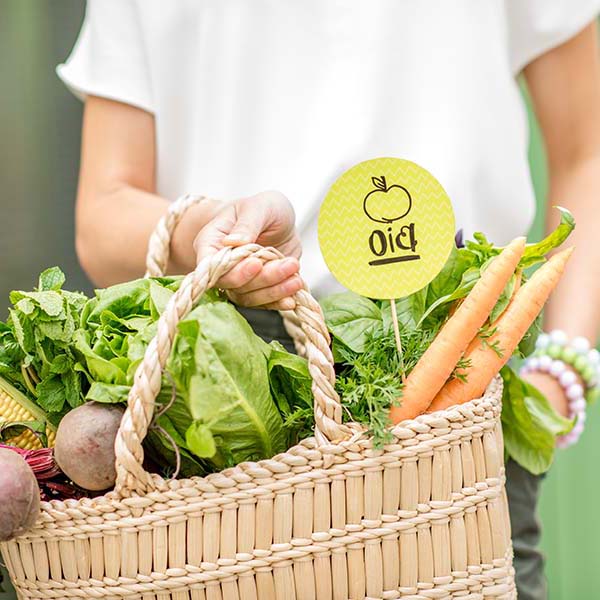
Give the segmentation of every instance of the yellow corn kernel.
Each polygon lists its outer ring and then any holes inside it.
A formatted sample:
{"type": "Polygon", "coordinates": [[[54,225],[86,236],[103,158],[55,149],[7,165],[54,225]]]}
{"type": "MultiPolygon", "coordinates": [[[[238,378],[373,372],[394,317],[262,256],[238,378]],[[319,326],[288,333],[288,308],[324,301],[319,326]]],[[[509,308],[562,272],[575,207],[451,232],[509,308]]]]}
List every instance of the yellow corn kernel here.
{"type": "MultiPolygon", "coordinates": [[[[28,421],[34,421],[38,419],[25,407],[3,389],[0,389],[0,424],[5,423],[28,421]]],[[[10,444],[27,450],[42,448],[42,444],[35,434],[31,431],[26,431],[15,437],[6,441],[10,444]]],[[[48,443],[50,447],[54,447],[55,433],[49,428],[47,429],[48,443]]]]}

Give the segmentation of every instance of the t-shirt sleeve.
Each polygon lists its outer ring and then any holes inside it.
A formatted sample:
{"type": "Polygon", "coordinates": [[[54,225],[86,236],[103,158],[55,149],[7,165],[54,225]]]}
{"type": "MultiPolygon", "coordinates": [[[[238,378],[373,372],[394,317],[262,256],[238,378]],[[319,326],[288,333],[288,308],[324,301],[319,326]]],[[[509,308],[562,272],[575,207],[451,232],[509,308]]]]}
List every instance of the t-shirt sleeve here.
{"type": "Polygon", "coordinates": [[[529,63],[549,50],[565,42],[576,35],[597,17],[600,12],[600,0],[505,0],[506,4],[510,59],[512,69],[514,73],[518,73],[529,63]]]}
{"type": "Polygon", "coordinates": [[[57,74],[73,93],[83,99],[87,95],[95,95],[130,104],[153,113],[153,102],[150,76],[146,50],[144,45],[138,8],[134,0],[88,0],[84,21],[78,38],[68,59],[57,67],[57,74]]]}

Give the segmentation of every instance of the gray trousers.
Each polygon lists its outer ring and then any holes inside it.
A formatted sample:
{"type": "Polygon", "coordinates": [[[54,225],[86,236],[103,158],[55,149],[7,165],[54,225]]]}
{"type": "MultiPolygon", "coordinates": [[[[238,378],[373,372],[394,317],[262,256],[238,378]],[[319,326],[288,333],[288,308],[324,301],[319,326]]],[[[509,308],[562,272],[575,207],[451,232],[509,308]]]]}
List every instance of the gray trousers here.
{"type": "MultiPolygon", "coordinates": [[[[541,529],[537,516],[537,507],[540,491],[541,477],[532,475],[510,459],[506,466],[507,486],[514,552],[514,562],[519,600],[547,600],[547,592],[543,557],[539,549],[541,529]]],[[[251,309],[241,309],[242,313],[252,326],[255,332],[268,342],[276,338],[289,350],[293,352],[293,345],[277,312],[251,309]]]]}

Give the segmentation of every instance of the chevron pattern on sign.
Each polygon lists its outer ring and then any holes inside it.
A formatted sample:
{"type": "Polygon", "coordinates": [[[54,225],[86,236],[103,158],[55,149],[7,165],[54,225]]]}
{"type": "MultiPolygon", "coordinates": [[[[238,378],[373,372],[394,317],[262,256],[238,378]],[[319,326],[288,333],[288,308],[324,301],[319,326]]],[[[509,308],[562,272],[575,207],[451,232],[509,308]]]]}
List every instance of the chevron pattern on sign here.
{"type": "Polygon", "coordinates": [[[404,297],[424,287],[442,270],[454,243],[455,223],[451,202],[441,184],[425,169],[408,160],[386,157],[359,163],[344,173],[331,187],[321,207],[318,224],[319,242],[323,256],[331,272],[342,285],[364,296],[383,299],[404,297]]]}

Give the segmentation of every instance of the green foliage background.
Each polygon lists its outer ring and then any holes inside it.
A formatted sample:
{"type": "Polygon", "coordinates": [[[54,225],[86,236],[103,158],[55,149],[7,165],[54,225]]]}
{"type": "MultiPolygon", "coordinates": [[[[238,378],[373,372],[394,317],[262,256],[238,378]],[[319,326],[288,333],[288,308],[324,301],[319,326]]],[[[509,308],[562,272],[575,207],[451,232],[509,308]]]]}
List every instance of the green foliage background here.
{"type": "MultiPolygon", "coordinates": [[[[39,271],[58,263],[65,270],[70,287],[89,292],[90,286],[77,264],[73,241],[73,210],[76,187],[81,114],[81,105],[64,88],[54,74],[54,68],[67,54],[78,32],[84,8],[83,0],[0,0],[0,129],[3,133],[0,145],[0,299],[7,299],[10,289],[32,289],[39,271]]],[[[544,529],[543,545],[548,557],[547,566],[551,600],[569,600],[595,597],[600,586],[600,570],[597,565],[600,548],[600,520],[596,516],[596,500],[600,495],[600,478],[597,467],[600,457],[600,407],[590,410],[587,432],[577,447],[561,453],[544,484],[541,512],[544,529]]],[[[530,112],[532,127],[530,157],[539,210],[530,236],[532,240],[541,237],[546,187],[546,168],[539,132],[530,112]]],[[[0,301],[0,316],[5,317],[6,302],[0,301]]],[[[16,598],[12,592],[0,595],[0,600],[16,598]]]]}

